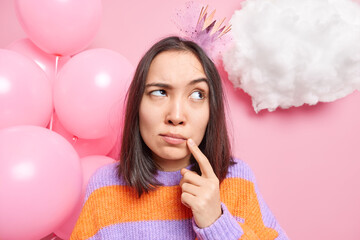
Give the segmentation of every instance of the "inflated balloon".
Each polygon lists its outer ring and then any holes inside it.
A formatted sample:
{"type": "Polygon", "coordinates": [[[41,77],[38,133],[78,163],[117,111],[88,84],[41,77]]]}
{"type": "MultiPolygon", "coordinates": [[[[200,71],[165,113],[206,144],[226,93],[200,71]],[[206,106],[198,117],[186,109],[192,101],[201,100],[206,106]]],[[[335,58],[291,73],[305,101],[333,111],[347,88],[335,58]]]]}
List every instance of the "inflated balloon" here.
{"type": "Polygon", "coordinates": [[[53,119],[52,126],[52,130],[58,133],[71,143],[77,152],[80,157],[84,157],[92,155],[105,155],[109,153],[114,146],[114,145],[117,140],[119,133],[114,131],[109,135],[105,137],[97,139],[85,139],[79,138],[66,130],[62,125],[58,118],[56,114],[54,114],[53,119]]]}
{"type": "Polygon", "coordinates": [[[66,130],[78,137],[88,139],[102,138],[111,135],[115,132],[118,132],[122,119],[124,103],[124,99],[130,82],[133,71],[133,67],[127,59],[118,53],[107,49],[92,49],[80,53],[68,61],[61,70],[55,82],[54,89],[54,100],[55,110],[60,121],[66,130]]]}
{"type": "Polygon", "coordinates": [[[22,27],[30,39],[40,48],[44,51],[51,54],[64,56],[68,55],[72,55],[79,52],[89,46],[96,34],[101,24],[102,8],[101,0],[30,0],[15,0],[15,7],[18,19],[22,27]]]}
{"type": "Polygon", "coordinates": [[[63,239],[69,239],[72,231],[81,212],[82,206],[86,191],[87,184],[90,178],[94,173],[98,169],[103,166],[115,162],[115,160],[111,158],[103,156],[90,156],[80,159],[82,167],[83,175],[83,184],[81,200],[78,203],[75,209],[71,215],[60,228],[53,232],[58,236],[63,239]]]}
{"type": "Polygon", "coordinates": [[[52,91],[51,84],[45,73],[41,69],[38,65],[28,58],[20,54],[10,50],[0,49],[0,129],[12,126],[21,125],[29,125],[46,126],[50,119],[53,110],[52,97],[52,91]]]}
{"type": "Polygon", "coordinates": [[[121,134],[115,143],[114,146],[106,156],[107,156],[114,159],[119,160],[120,156],[121,149],[122,135],[123,134],[121,134]]]}
{"type": "Polygon", "coordinates": [[[71,145],[62,137],[56,133],[44,128],[35,126],[14,126],[16,127],[7,128],[0,130],[0,234],[0,239],[13,240],[23,239],[32,240],[37,240],[47,235],[55,230],[71,213],[81,197],[82,181],[82,173],[81,166],[78,155],[71,145]]]}
{"type": "Polygon", "coordinates": [[[33,43],[28,39],[19,39],[10,44],[7,49],[17,52],[33,60],[46,74],[49,80],[53,82],[56,74],[62,67],[71,57],[59,57],[46,53],[40,49],[33,43]]]}

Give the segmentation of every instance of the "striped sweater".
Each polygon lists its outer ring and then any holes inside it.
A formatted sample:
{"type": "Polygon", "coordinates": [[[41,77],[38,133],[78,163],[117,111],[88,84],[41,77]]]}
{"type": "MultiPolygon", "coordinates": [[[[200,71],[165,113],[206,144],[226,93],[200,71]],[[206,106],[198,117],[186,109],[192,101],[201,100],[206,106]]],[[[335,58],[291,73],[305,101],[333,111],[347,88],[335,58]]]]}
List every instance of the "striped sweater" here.
{"type": "Polygon", "coordinates": [[[230,167],[226,179],[220,184],[220,192],[223,214],[210,226],[202,229],[198,228],[193,220],[191,210],[181,203],[181,189],[179,183],[182,177],[180,171],[172,172],[158,171],[156,177],[163,185],[153,191],[143,194],[139,199],[136,192],[117,177],[117,162],[100,168],[89,181],[82,211],[71,236],[70,240],[97,239],[144,239],[148,240],[171,239],[213,239],[221,240],[244,239],[288,239],[285,233],[281,228],[260,195],[251,169],[243,161],[235,160],[236,164],[230,167]]]}

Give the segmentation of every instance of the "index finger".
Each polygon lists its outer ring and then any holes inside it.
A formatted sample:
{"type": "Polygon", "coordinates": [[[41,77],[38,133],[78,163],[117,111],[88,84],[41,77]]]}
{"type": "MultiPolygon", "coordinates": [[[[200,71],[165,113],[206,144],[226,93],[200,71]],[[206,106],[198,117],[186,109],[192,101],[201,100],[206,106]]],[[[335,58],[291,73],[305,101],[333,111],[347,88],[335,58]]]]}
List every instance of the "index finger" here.
{"type": "Polygon", "coordinates": [[[210,163],[206,156],[204,155],[192,139],[189,138],[187,141],[187,144],[190,151],[193,155],[195,159],[198,163],[202,174],[203,175],[206,177],[212,177],[216,176],[210,163]]]}

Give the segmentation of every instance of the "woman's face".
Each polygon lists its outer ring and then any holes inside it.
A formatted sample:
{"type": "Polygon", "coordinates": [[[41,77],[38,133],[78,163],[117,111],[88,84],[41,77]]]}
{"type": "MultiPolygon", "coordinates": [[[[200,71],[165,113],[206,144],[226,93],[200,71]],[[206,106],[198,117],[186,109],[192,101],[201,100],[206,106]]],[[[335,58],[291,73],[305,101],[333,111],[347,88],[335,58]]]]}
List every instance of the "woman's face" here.
{"type": "Polygon", "coordinates": [[[165,51],[156,56],[152,62],[149,70],[145,85],[145,89],[140,106],[139,115],[140,132],[143,140],[152,152],[153,158],[164,171],[176,171],[189,164],[190,154],[186,144],[186,139],[192,138],[198,146],[203,139],[209,118],[209,88],[207,82],[206,76],[200,62],[193,53],[184,51],[165,51]]]}

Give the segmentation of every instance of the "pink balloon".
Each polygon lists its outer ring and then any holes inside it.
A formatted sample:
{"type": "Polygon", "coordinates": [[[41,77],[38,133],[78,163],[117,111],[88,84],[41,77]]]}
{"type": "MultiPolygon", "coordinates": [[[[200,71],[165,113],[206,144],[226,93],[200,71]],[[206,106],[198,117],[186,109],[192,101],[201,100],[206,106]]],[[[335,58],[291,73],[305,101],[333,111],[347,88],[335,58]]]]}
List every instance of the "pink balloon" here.
{"type": "Polygon", "coordinates": [[[120,135],[117,139],[117,140],[114,145],[114,146],[107,155],[107,156],[112,158],[116,160],[119,160],[120,158],[121,146],[122,138],[122,134],[120,134],[120,135]]]}
{"type": "Polygon", "coordinates": [[[102,8],[101,0],[34,0],[30,1],[26,0],[15,0],[15,7],[18,19],[22,27],[30,39],[40,48],[44,51],[51,54],[64,56],[74,54],[81,51],[91,44],[101,24],[102,8]]]}
{"type": "Polygon", "coordinates": [[[39,66],[29,59],[18,53],[8,50],[0,49],[0,129],[12,126],[21,125],[31,125],[46,126],[50,119],[53,110],[52,99],[52,91],[51,84],[44,73],[39,66]]]}
{"type": "Polygon", "coordinates": [[[0,216],[0,239],[14,240],[21,239],[39,239],[54,231],[71,213],[80,199],[82,186],[82,173],[81,166],[78,155],[71,145],[63,138],[59,135],[47,129],[35,126],[18,126],[0,130],[0,216]]]}
{"type": "Polygon", "coordinates": [[[62,123],[66,130],[81,138],[89,139],[102,138],[113,134],[114,131],[119,132],[120,126],[122,119],[125,95],[131,79],[133,68],[129,61],[121,55],[116,52],[106,49],[93,49],[82,52],[75,56],[67,62],[59,73],[54,86],[54,100],[55,110],[61,123],[62,123]]]}
{"type": "Polygon", "coordinates": [[[80,157],[84,157],[92,155],[105,155],[109,153],[114,146],[114,145],[117,140],[119,134],[114,131],[108,136],[102,138],[96,139],[81,139],[67,131],[62,125],[58,118],[56,114],[54,114],[53,119],[52,126],[52,130],[58,133],[64,137],[68,142],[70,142],[77,152],[80,157]]]}
{"type": "Polygon", "coordinates": [[[35,62],[46,74],[49,80],[54,81],[56,73],[60,70],[65,63],[71,58],[69,57],[58,57],[44,52],[28,39],[19,39],[10,44],[7,49],[17,52],[29,58],[35,62]]]}
{"type": "Polygon", "coordinates": [[[111,158],[103,156],[88,156],[80,160],[82,165],[83,177],[83,185],[81,199],[78,203],[75,209],[72,213],[70,217],[66,220],[64,224],[54,232],[57,236],[63,239],[69,239],[73,229],[79,216],[81,212],[83,202],[85,195],[87,185],[90,178],[94,173],[97,169],[105,165],[116,162],[111,158]]]}

